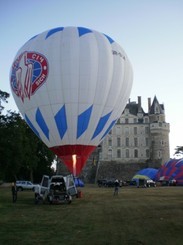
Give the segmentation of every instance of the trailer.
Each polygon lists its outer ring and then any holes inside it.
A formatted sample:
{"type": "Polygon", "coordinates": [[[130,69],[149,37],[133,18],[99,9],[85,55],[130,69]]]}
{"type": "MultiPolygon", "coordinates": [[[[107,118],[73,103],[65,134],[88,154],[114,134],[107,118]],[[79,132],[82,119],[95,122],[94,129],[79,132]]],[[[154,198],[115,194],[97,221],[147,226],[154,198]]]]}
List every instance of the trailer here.
{"type": "Polygon", "coordinates": [[[64,203],[69,204],[72,202],[72,198],[77,196],[78,195],[74,180],[73,175],[61,176],[63,175],[55,175],[50,178],[49,176],[45,175],[42,178],[41,184],[35,187],[35,204],[37,204],[41,202],[45,203],[54,204],[59,204],[64,203]]]}

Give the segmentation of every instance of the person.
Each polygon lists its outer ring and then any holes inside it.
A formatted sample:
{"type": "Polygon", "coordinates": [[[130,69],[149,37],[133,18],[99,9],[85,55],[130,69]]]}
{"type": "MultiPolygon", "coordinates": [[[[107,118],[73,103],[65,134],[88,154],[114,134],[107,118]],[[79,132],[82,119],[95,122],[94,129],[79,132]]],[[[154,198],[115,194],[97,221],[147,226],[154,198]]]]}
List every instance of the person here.
{"type": "Polygon", "coordinates": [[[114,183],[114,196],[117,195],[118,195],[119,187],[119,182],[117,178],[114,183]]]}
{"type": "Polygon", "coordinates": [[[14,204],[17,200],[17,188],[15,183],[13,181],[12,186],[12,198],[14,204]]]}

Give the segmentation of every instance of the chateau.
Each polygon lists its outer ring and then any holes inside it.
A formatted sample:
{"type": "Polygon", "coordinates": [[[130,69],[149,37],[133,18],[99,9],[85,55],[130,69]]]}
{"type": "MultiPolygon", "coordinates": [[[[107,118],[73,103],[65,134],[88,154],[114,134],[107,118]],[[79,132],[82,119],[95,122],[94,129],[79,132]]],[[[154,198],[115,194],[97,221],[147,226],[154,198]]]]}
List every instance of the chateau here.
{"type": "Polygon", "coordinates": [[[155,95],[152,104],[150,98],[148,98],[148,111],[146,114],[144,111],[141,104],[141,98],[139,95],[138,99],[138,103],[129,101],[126,106],[121,116],[115,125],[110,132],[105,138],[101,144],[100,153],[100,162],[112,162],[110,161],[121,163],[138,163],[136,164],[145,163],[149,163],[151,167],[159,166],[163,164],[169,160],[169,133],[170,129],[169,124],[165,120],[165,114],[164,105],[159,103],[155,95]]]}
{"type": "MultiPolygon", "coordinates": [[[[97,179],[109,178],[107,179],[116,178],[126,180],[130,180],[138,170],[148,167],[157,168],[169,160],[169,134],[170,130],[169,124],[165,120],[165,114],[164,105],[159,103],[155,95],[152,103],[150,98],[148,98],[148,111],[146,114],[144,111],[141,104],[141,98],[139,95],[137,103],[129,100],[120,118],[112,129],[102,142],[90,156],[81,174],[82,179],[87,182],[96,183],[97,179]]],[[[65,167],[61,163],[59,171],[63,173],[65,167]]]]}

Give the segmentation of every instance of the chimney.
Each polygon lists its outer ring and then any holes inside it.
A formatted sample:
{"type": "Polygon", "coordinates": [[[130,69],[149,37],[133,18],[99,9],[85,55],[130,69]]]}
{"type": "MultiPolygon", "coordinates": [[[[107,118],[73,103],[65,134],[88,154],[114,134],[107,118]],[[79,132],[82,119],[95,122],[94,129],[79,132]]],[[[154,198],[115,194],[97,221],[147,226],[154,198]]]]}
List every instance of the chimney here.
{"type": "Polygon", "coordinates": [[[141,96],[138,96],[138,112],[141,112],[141,96]]]}
{"type": "Polygon", "coordinates": [[[151,104],[151,98],[148,98],[148,114],[150,112],[151,104]]]}

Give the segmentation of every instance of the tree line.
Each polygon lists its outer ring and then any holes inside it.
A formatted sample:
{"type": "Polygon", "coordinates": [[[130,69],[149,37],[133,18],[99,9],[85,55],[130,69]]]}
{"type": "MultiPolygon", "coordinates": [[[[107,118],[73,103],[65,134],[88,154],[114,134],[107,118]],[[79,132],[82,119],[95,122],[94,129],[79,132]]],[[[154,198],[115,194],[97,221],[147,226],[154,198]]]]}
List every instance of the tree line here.
{"type": "Polygon", "coordinates": [[[30,180],[33,182],[40,182],[43,174],[51,175],[55,171],[52,167],[53,160],[55,159],[55,156],[47,147],[32,131],[28,126],[19,113],[11,111],[5,111],[5,103],[8,103],[9,94],[0,90],[0,181],[9,181],[22,180],[30,180]]]}

